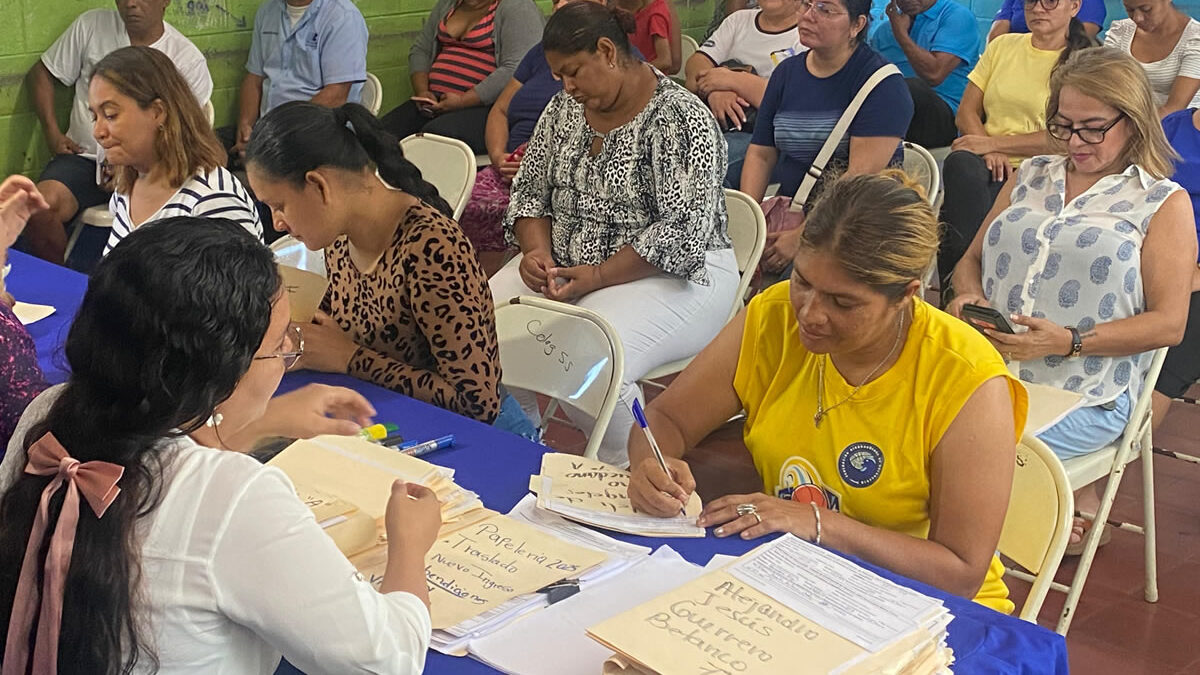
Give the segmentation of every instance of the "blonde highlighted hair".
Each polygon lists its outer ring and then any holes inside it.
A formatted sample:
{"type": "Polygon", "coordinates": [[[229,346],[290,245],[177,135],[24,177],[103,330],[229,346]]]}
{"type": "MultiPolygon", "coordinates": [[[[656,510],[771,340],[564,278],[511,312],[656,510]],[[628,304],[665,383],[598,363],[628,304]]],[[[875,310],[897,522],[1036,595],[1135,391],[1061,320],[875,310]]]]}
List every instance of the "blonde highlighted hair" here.
{"type": "MultiPolygon", "coordinates": [[[[1128,54],[1114,48],[1103,47],[1077,51],[1053,71],[1050,80],[1051,91],[1046,108],[1046,118],[1048,122],[1058,113],[1061,91],[1068,86],[1123,113],[1130,127],[1130,137],[1121,155],[1121,161],[1126,164],[1136,164],[1157,179],[1169,178],[1174,172],[1173,162],[1180,157],[1166,139],[1144,68],[1128,54]]],[[[1061,149],[1065,148],[1066,141],[1050,138],[1061,149]]]]}
{"type": "MultiPolygon", "coordinates": [[[[97,65],[92,76],[102,78],[122,94],[131,98],[144,110],[157,101],[165,112],[165,118],[155,137],[155,148],[159,162],[165,166],[167,177],[173,187],[180,187],[190,177],[201,171],[210,171],[225,164],[226,155],[192,90],[169,57],[155,49],[143,46],[132,46],[116,50],[103,58],[97,65]]],[[[129,166],[114,167],[114,190],[128,195],[137,179],[137,170],[129,166]]]]}
{"type": "Polygon", "coordinates": [[[801,237],[801,248],[828,252],[852,278],[873,288],[893,301],[901,298],[912,281],[922,279],[938,250],[940,231],[938,219],[927,201],[924,188],[900,169],[890,169],[880,173],[840,178],[827,185],[806,217],[801,237]]]}

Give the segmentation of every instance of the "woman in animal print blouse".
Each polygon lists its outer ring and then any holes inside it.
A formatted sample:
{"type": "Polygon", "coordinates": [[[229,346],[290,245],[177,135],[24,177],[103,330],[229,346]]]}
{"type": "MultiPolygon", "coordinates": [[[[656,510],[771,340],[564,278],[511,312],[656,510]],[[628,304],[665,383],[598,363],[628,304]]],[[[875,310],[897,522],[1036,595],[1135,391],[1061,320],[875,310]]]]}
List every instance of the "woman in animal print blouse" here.
{"type": "MultiPolygon", "coordinates": [[[[728,235],[722,181],[726,172],[727,148],[712,114],[698,98],[632,55],[623,14],[593,3],[572,3],[558,10],[549,21],[542,39],[547,61],[563,85],[538,122],[515,179],[505,225],[510,242],[520,246],[523,256],[498,272],[490,282],[496,302],[520,295],[540,294],[596,311],[614,326],[624,346],[624,381],[619,404],[601,444],[599,458],[619,465],[627,462],[625,446],[633,420],[629,406],[638,394],[637,380],[660,365],[699,353],[729,318],[739,279],[728,235]]],[[[514,392],[531,413],[535,400],[526,393],[514,392]]],[[[572,417],[587,417],[565,405],[572,417]]]]}
{"type": "MultiPolygon", "coordinates": [[[[468,240],[450,216],[450,206],[403,156],[396,141],[364,107],[352,103],[333,109],[305,102],[281,105],[258,122],[247,150],[247,173],[257,196],[272,208],[275,229],[288,232],[311,250],[325,249],[330,286],[314,322],[301,326],[306,346],[299,367],[346,373],[483,422],[492,424],[501,413],[500,366],[493,307],[487,285],[468,240]]],[[[533,431],[528,421],[518,414],[519,427],[506,427],[519,433],[533,431]]]]}

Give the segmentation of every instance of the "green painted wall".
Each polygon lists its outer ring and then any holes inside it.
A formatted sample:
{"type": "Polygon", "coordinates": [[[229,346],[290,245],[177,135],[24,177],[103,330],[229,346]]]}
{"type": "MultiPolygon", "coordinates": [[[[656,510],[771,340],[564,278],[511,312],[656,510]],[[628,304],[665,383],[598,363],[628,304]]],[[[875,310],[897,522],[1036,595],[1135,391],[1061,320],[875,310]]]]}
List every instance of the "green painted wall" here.
{"type": "MultiPolygon", "coordinates": [[[[49,158],[24,79],[29,68],[80,12],[97,7],[113,7],[113,3],[100,0],[0,0],[0,89],[0,172],[4,175],[17,172],[35,176],[49,158]]],[[[188,36],[206,54],[215,89],[213,97],[217,125],[231,124],[235,118],[237,92],[250,44],[252,22],[259,0],[173,0],[167,11],[167,21],[188,36]]],[[[413,36],[418,31],[435,0],[354,0],[364,15],[369,28],[368,69],[381,79],[385,94],[385,112],[409,95],[407,56],[413,36]]],[[[702,35],[712,14],[712,0],[674,0],[684,31],[698,38],[702,35]]],[[[60,122],[65,131],[71,91],[58,87],[60,122]]],[[[548,13],[549,0],[537,3],[548,13]]]]}

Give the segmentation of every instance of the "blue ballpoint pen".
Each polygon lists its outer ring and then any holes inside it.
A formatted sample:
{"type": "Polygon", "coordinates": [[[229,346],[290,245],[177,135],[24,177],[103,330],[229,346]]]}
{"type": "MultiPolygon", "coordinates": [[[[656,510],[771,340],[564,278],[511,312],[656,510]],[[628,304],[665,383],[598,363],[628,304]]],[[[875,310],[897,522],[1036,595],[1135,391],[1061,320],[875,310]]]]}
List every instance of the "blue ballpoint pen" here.
{"type": "Polygon", "coordinates": [[[422,443],[418,443],[398,448],[399,452],[415,457],[419,457],[432,451],[442,449],[453,446],[455,438],[452,434],[422,443]]]}
{"type": "MultiPolygon", "coordinates": [[[[655,456],[666,476],[670,479],[672,476],[664,457],[650,429],[639,400],[635,398],[631,406],[634,417],[638,424],[641,428],[655,456]]],[[[687,515],[685,510],[682,506],[680,511],[681,515],[687,515]]]]}

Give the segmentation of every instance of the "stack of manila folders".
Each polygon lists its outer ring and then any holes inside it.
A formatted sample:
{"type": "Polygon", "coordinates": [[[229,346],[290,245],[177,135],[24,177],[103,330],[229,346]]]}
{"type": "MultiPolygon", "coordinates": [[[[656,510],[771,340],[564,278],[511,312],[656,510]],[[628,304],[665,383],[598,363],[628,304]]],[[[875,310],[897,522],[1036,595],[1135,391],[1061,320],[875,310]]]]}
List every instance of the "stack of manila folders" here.
{"type": "MultiPolygon", "coordinates": [[[[685,673],[824,673],[917,675],[948,672],[953,657],[945,644],[945,630],[952,617],[941,602],[896,584],[830,552],[787,534],[736,559],[716,555],[707,569],[691,564],[666,545],[655,551],[608,537],[541,506],[561,487],[592,480],[619,484],[625,471],[578,457],[548,453],[540,475],[531,478],[539,496],[528,495],[505,516],[484,508],[476,495],[453,483],[453,471],[356,438],[322,437],[295,443],[270,462],[288,474],[322,526],[364,576],[378,587],[386,561],[386,539],[382,525],[391,485],[396,478],[429,486],[442,502],[443,527],[425,562],[434,630],[432,647],[443,653],[472,656],[504,672],[534,675],[685,673]]],[[[644,519],[612,492],[600,495],[606,506],[590,515],[567,509],[572,519],[639,533],[636,522],[612,520],[624,516],[644,519]]],[[[650,536],[696,536],[673,524],[650,536]]]]}
{"type": "Polygon", "coordinates": [[[547,513],[538,512],[530,497],[506,516],[485,508],[476,494],[455,484],[453,470],[353,437],[324,436],[294,443],[268,462],[288,474],[301,498],[313,511],[318,522],[365,578],[378,588],[386,565],[386,534],[383,524],[392,484],[397,479],[423,485],[435,492],[441,504],[443,526],[426,559],[426,574],[431,602],[434,648],[445,653],[463,655],[472,640],[493,631],[525,613],[546,606],[551,599],[619,573],[649,553],[651,549],[619,541],[547,513]]]}

